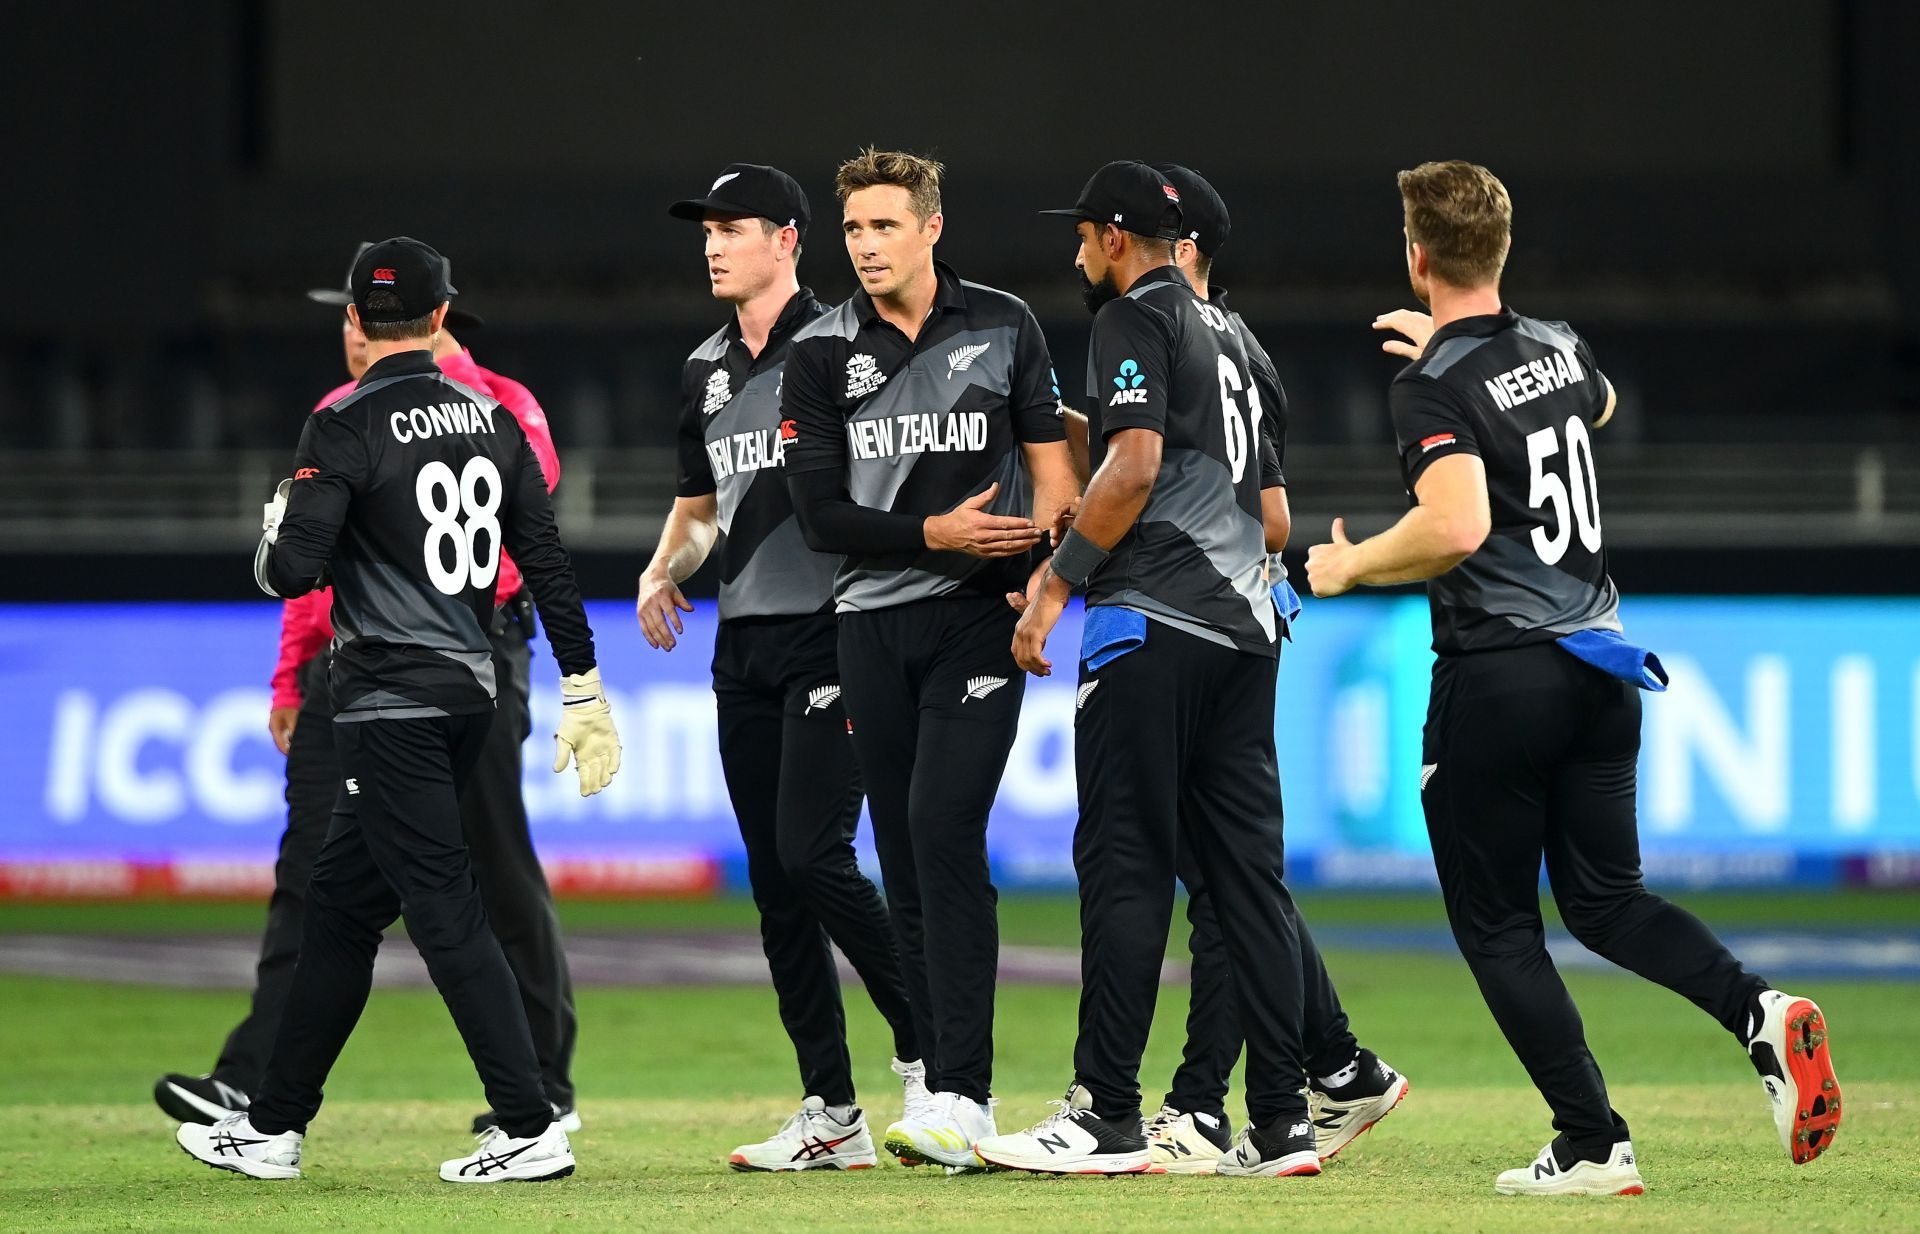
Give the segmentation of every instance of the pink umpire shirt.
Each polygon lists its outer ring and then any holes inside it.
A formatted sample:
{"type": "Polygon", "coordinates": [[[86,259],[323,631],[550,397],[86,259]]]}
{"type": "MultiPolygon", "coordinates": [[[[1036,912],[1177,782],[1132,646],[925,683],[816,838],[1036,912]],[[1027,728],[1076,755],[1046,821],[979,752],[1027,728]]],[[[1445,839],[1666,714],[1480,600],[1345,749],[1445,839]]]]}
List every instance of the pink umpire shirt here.
{"type": "MultiPolygon", "coordinates": [[[[272,707],[276,709],[302,705],[299,671],[332,637],[330,588],[320,588],[300,598],[284,601],[279,658],[272,676],[272,707]]],[[[479,366],[466,349],[438,361],[439,368],[448,376],[494,397],[512,413],[526,435],[540,465],[549,493],[558,485],[560,466],[545,414],[531,392],[520,383],[479,366]]],[[[495,604],[504,604],[521,590],[523,577],[504,549],[501,554],[495,604]]],[[[318,411],[350,393],[357,383],[350,381],[325,394],[313,410],[318,411]]]]}

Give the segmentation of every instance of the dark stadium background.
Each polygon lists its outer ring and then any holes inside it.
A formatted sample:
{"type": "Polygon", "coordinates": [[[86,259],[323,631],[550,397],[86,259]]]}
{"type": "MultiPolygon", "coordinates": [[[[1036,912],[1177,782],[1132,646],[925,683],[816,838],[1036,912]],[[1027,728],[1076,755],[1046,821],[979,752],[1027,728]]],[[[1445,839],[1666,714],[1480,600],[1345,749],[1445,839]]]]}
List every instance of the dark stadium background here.
{"type": "Polygon", "coordinates": [[[1903,592],[1920,569],[1920,234],[1916,6],[1851,0],[1735,4],[1215,5],[984,3],[922,7],[509,3],[365,8],[250,0],[190,4],[7,5],[0,59],[6,284],[0,307],[0,582],[8,598],[246,598],[250,510],[285,460],[312,399],[341,380],[333,314],[299,293],[339,282],[355,241],[406,231],[441,246],[486,329],[467,338],[486,364],[525,380],[547,404],[570,473],[561,506],[590,594],[626,596],[667,501],[677,362],[721,316],[704,292],[695,231],[663,214],[732,159],[774,161],[802,178],[818,214],[801,273],[828,299],[852,286],[833,225],[832,165],[865,141],[929,151],[949,163],[945,259],[1032,302],[1070,389],[1079,381],[1086,329],[1063,230],[1032,211],[1068,200],[1090,169],[1113,156],[1185,161],[1215,179],[1232,205],[1236,232],[1215,273],[1275,352],[1292,396],[1297,547],[1339,512],[1371,530],[1397,506],[1373,314],[1405,304],[1393,170],[1433,156],[1474,158],[1503,175],[1519,203],[1508,296],[1526,312],[1577,322],[1623,397],[1604,451],[1613,570],[1626,591],[1903,592]]]}

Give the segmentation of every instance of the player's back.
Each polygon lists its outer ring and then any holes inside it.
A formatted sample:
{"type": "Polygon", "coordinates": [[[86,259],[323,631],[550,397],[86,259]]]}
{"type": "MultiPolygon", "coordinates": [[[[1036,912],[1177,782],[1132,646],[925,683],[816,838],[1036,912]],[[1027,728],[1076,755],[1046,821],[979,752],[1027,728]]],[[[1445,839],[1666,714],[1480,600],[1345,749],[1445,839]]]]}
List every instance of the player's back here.
{"type": "Polygon", "coordinates": [[[1088,604],[1119,604],[1202,637],[1266,655],[1274,654],[1275,614],[1265,576],[1266,552],[1260,500],[1263,407],[1245,337],[1229,315],[1200,298],[1174,266],[1148,271],[1123,297],[1103,307],[1096,323],[1088,379],[1094,465],[1104,458],[1108,435],[1129,427],[1150,428],[1163,436],[1161,470],[1138,521],[1089,580],[1088,604]]]}
{"type": "Polygon", "coordinates": [[[401,718],[490,708],[495,686],[486,629],[491,617],[508,504],[520,486],[522,468],[537,467],[518,422],[496,399],[441,374],[426,350],[401,352],[377,363],[353,392],[314,415],[301,444],[296,478],[344,485],[347,505],[331,558],[336,636],[333,685],[340,719],[401,718]]]}
{"type": "Polygon", "coordinates": [[[1444,654],[1497,649],[1547,641],[1583,629],[1618,629],[1617,594],[1607,574],[1590,426],[1604,414],[1609,392],[1586,343],[1564,323],[1537,320],[1504,311],[1450,322],[1430,338],[1421,357],[1397,377],[1389,393],[1409,497],[1429,464],[1455,453],[1478,454],[1485,465],[1491,518],[1490,535],[1474,555],[1431,583],[1435,650],[1444,654]]]}

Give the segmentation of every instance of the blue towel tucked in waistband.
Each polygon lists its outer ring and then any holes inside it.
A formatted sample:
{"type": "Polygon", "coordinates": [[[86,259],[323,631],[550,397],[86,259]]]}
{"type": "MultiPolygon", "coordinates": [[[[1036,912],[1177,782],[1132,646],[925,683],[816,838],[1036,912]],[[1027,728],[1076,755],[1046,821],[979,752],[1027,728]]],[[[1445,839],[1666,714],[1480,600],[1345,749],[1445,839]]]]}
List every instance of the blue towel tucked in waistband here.
{"type": "Polygon", "coordinates": [[[1100,605],[1086,609],[1080,657],[1089,671],[1096,671],[1117,658],[1143,646],[1146,640],[1148,620],[1145,615],[1134,610],[1112,605],[1100,605]]]}
{"type": "Polygon", "coordinates": [[[1557,644],[1575,657],[1623,681],[1652,692],[1664,692],[1668,685],[1668,676],[1657,656],[1645,648],[1629,643],[1621,632],[1606,630],[1585,630],[1557,639],[1557,644]]]}

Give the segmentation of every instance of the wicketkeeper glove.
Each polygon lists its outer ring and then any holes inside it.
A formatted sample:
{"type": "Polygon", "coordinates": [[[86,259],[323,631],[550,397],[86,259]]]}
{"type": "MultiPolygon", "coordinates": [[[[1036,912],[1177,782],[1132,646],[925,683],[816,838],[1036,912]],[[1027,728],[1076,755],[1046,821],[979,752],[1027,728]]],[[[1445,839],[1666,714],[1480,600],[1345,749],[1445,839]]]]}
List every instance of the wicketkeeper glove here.
{"type": "Polygon", "coordinates": [[[581,796],[590,796],[605,788],[621,764],[621,746],[597,667],[582,674],[562,676],[561,684],[563,710],[556,742],[555,774],[564,772],[571,757],[576,766],[581,796]]]}
{"type": "Polygon", "coordinates": [[[263,508],[263,521],[264,539],[267,544],[277,543],[277,530],[285,515],[291,485],[293,481],[289,478],[281,480],[271,500],[263,508]]]}

